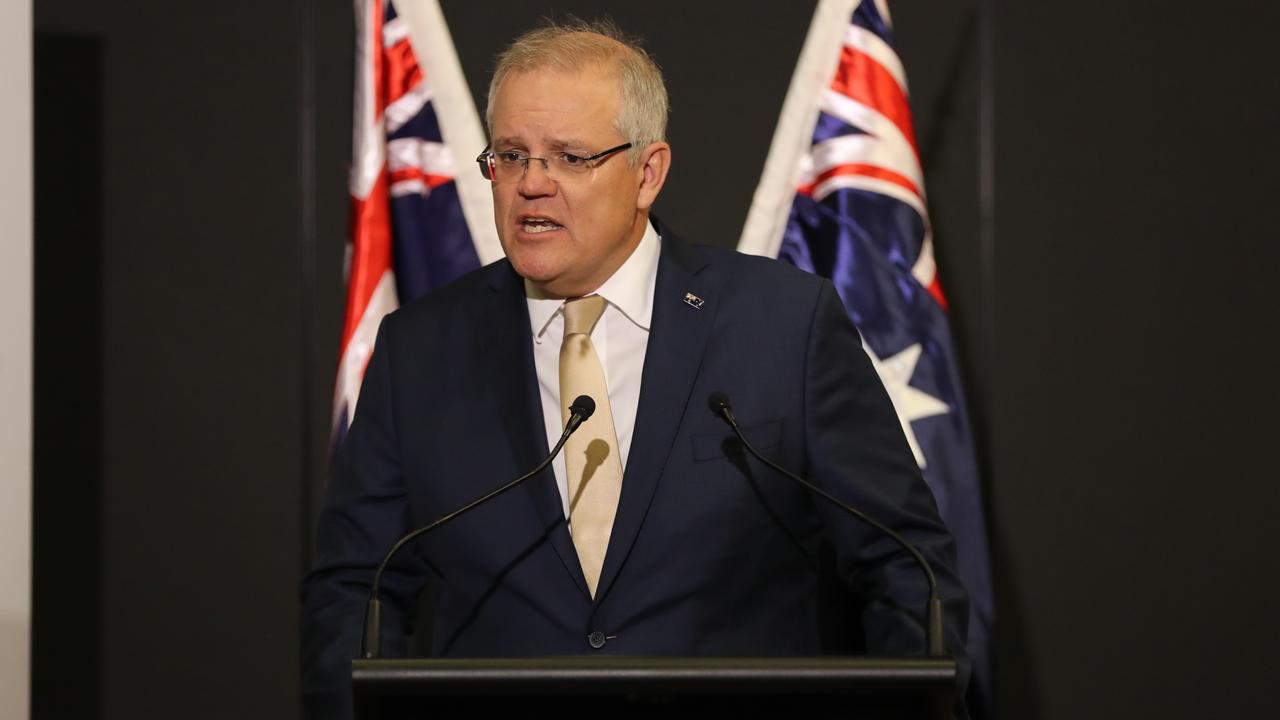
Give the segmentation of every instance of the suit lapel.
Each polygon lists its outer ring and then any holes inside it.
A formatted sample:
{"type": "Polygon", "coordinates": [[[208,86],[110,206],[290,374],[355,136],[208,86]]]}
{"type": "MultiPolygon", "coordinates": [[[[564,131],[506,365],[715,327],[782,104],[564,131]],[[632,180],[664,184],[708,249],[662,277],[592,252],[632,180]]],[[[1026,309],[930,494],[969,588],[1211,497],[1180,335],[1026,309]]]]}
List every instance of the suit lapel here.
{"type": "MultiPolygon", "coordinates": [[[[486,336],[494,341],[491,357],[499,358],[501,366],[487,374],[500,388],[500,396],[511,400],[511,411],[503,414],[503,422],[519,472],[530,470],[549,453],[538,382],[533,355],[528,309],[522,280],[505,262],[501,272],[496,272],[490,284],[494,292],[495,312],[490,313],[492,332],[486,336]]],[[[531,478],[518,490],[528,497],[539,520],[539,527],[545,529],[549,540],[579,590],[589,599],[590,595],[564,516],[562,502],[552,469],[548,467],[536,477],[531,478]]]]}
{"type": "Polygon", "coordinates": [[[718,274],[708,267],[706,258],[701,252],[663,231],[663,244],[654,293],[652,322],[646,352],[637,415],[617,512],[598,587],[597,601],[604,597],[634,544],[657,487],[690,397],[717,309],[718,274]],[[705,301],[699,309],[686,302],[686,294],[705,301]]]}

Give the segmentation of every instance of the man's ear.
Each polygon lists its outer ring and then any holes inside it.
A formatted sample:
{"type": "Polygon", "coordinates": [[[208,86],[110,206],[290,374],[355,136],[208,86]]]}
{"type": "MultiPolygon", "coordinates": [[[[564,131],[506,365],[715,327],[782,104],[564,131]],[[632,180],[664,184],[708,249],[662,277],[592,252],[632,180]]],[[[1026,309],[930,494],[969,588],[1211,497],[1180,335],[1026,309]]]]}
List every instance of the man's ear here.
{"type": "Polygon", "coordinates": [[[637,199],[637,209],[647,211],[656,200],[665,182],[671,163],[671,147],[665,142],[656,142],[646,147],[641,157],[641,163],[639,167],[641,182],[637,199]]]}

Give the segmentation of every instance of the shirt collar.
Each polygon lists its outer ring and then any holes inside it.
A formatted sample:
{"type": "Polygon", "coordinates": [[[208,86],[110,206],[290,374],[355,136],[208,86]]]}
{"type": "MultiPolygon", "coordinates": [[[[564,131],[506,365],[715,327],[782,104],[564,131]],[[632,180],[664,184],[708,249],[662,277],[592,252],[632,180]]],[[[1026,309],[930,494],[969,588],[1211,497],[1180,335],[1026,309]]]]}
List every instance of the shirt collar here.
{"type": "MultiPolygon", "coordinates": [[[[646,230],[639,244],[620,268],[594,293],[602,296],[632,322],[647,332],[651,325],[654,289],[661,244],[659,235],[651,222],[647,222],[646,230]]],[[[525,289],[532,330],[536,342],[541,343],[542,337],[563,305],[565,300],[544,297],[526,278],[525,289]]]]}

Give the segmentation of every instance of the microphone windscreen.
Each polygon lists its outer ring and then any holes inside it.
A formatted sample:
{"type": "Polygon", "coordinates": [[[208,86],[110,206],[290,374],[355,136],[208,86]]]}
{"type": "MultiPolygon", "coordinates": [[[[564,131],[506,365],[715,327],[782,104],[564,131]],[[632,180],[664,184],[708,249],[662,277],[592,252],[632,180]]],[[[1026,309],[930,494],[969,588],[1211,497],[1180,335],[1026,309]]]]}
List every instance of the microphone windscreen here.
{"type": "Polygon", "coordinates": [[[724,392],[716,391],[711,393],[708,399],[708,404],[712,412],[717,415],[721,415],[726,409],[730,409],[730,403],[728,397],[724,392]]]}
{"type": "Polygon", "coordinates": [[[569,407],[570,413],[579,415],[583,421],[591,417],[596,408],[595,402],[589,395],[579,395],[569,407]]]}

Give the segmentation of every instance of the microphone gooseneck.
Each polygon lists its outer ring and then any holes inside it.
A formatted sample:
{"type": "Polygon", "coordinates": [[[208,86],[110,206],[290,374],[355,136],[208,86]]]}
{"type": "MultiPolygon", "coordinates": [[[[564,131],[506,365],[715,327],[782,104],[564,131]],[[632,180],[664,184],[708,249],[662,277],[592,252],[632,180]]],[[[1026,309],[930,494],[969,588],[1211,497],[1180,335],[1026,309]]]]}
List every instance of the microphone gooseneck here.
{"type": "Polygon", "coordinates": [[[917,548],[891,529],[857,509],[842,502],[821,488],[787,470],[759,453],[746,438],[734,416],[728,396],[722,392],[717,391],[710,394],[708,403],[713,413],[724,419],[750,454],[770,468],[798,483],[819,496],[893,539],[912,556],[923,571],[929,586],[929,595],[927,618],[927,653],[931,656],[945,656],[945,646],[943,638],[942,609],[935,576],[930,565],[917,548]]]}
{"type": "Polygon", "coordinates": [[[559,440],[549,454],[538,465],[528,472],[477,499],[421,528],[416,529],[400,538],[387,552],[375,573],[366,610],[361,645],[361,657],[370,659],[378,657],[380,644],[381,604],[379,597],[380,582],[383,572],[393,557],[406,545],[425,534],[449,522],[470,510],[504,493],[545,469],[559,453],[571,434],[595,412],[596,404],[589,395],[579,395],[569,407],[571,415],[559,440]]]}

